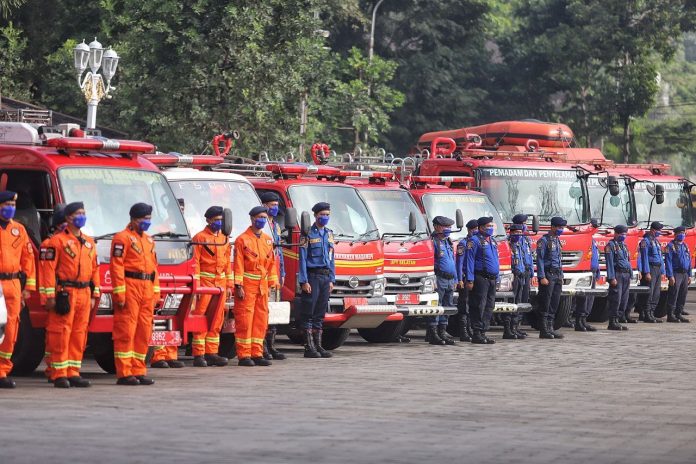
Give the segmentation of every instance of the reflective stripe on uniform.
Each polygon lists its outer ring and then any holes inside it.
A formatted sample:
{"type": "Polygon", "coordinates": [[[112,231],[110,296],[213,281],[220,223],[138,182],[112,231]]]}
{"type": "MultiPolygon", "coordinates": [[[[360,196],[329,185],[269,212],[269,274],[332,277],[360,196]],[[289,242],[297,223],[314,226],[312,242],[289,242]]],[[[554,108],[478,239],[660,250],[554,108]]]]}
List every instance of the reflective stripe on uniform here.
{"type": "Polygon", "coordinates": [[[11,359],[12,355],[12,353],[4,352],[0,351],[0,358],[5,359],[11,359]]]}
{"type": "Polygon", "coordinates": [[[194,337],[192,341],[192,344],[199,345],[203,345],[205,344],[205,340],[202,338],[196,338],[194,337]]]}
{"type": "Polygon", "coordinates": [[[69,367],[72,367],[81,368],[83,362],[74,360],[69,360],[68,363],[69,367]]]}
{"type": "Polygon", "coordinates": [[[251,341],[253,343],[259,344],[263,344],[264,343],[264,339],[262,338],[252,338],[251,341]]]}
{"type": "Polygon", "coordinates": [[[136,359],[141,361],[145,361],[146,357],[146,353],[144,354],[133,352],[132,356],[136,359]]]}
{"type": "Polygon", "coordinates": [[[153,289],[154,293],[160,293],[161,289],[160,290],[160,286],[154,286],[153,289]]]}
{"type": "Polygon", "coordinates": [[[114,294],[118,294],[125,293],[126,289],[126,286],[124,285],[120,286],[118,286],[114,287],[112,291],[114,294]]]}
{"type": "Polygon", "coordinates": [[[248,339],[236,338],[236,342],[239,344],[246,345],[244,344],[249,345],[252,343],[252,339],[250,338],[248,339]]]}
{"type": "Polygon", "coordinates": [[[132,358],[134,354],[132,351],[128,352],[116,352],[115,350],[114,354],[115,358],[124,359],[132,358]]]}
{"type": "Polygon", "coordinates": [[[205,340],[207,342],[219,342],[220,337],[206,337],[205,340]]]}
{"type": "Polygon", "coordinates": [[[248,278],[254,280],[261,280],[261,275],[245,272],[243,273],[243,277],[248,278]]]}
{"type": "Polygon", "coordinates": [[[51,367],[55,369],[61,369],[69,367],[70,361],[63,361],[61,362],[51,362],[51,367]]]}

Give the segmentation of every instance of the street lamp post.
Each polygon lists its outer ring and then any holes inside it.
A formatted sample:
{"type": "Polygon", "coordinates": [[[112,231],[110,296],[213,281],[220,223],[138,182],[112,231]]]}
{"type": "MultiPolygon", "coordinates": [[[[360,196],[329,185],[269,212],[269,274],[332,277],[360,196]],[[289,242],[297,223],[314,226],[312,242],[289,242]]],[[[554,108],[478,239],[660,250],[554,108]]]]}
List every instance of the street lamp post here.
{"type": "Polygon", "coordinates": [[[371,63],[373,58],[374,50],[375,27],[377,11],[383,2],[385,0],[379,0],[375,5],[373,9],[372,15],[371,30],[369,46],[368,57],[368,62],[371,63]]]}
{"type": "Polygon", "coordinates": [[[115,88],[109,85],[116,72],[119,57],[115,51],[110,48],[106,52],[96,38],[88,45],[83,41],[74,48],[74,66],[76,70],[78,84],[87,102],[88,107],[86,128],[93,130],[96,126],[96,116],[98,103],[104,98],[110,98],[109,91],[115,88]],[[82,80],[82,75],[88,66],[90,70],[82,80]],[[96,72],[102,67],[102,75],[96,72]]]}

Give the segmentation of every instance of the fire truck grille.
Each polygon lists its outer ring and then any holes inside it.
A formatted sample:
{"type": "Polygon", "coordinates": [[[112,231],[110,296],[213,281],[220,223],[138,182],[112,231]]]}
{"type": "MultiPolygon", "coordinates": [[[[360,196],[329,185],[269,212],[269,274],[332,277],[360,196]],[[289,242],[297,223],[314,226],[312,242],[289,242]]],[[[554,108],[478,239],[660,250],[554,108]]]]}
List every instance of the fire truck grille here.
{"type": "Polygon", "coordinates": [[[372,297],[372,288],[371,281],[374,279],[368,278],[359,278],[357,287],[352,288],[349,283],[349,278],[342,276],[336,276],[336,283],[333,291],[331,294],[332,297],[372,297]]]}
{"type": "Polygon", "coordinates": [[[576,267],[580,263],[582,256],[582,252],[578,251],[562,251],[562,265],[564,268],[569,267],[576,267]]]}
{"type": "Polygon", "coordinates": [[[386,281],[386,294],[399,294],[407,292],[412,293],[419,292],[421,288],[424,275],[416,275],[408,274],[409,282],[405,284],[401,284],[401,276],[391,277],[387,276],[386,281]]]}

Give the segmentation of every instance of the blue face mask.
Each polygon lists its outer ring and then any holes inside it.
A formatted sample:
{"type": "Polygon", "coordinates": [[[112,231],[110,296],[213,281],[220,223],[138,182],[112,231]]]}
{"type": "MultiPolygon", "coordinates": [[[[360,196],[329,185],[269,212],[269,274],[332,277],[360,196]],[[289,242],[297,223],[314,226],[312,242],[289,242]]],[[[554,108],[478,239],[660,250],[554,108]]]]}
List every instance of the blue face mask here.
{"type": "Polygon", "coordinates": [[[679,233],[676,235],[676,239],[679,241],[683,241],[685,238],[685,233],[679,233]]]}
{"type": "Polygon", "coordinates": [[[449,237],[451,233],[451,229],[449,228],[441,230],[444,237],[449,237]]]}
{"type": "Polygon", "coordinates": [[[85,226],[87,220],[86,215],[78,215],[73,218],[72,223],[73,226],[79,229],[85,226]]]}
{"type": "Polygon", "coordinates": [[[474,229],[471,234],[472,236],[477,235],[479,234],[479,230],[478,229],[474,229]]]}
{"type": "Polygon", "coordinates": [[[486,230],[486,235],[491,236],[494,234],[494,228],[492,227],[487,227],[486,230]]]}
{"type": "Polygon", "coordinates": [[[212,230],[210,231],[216,232],[220,231],[222,228],[222,220],[217,220],[210,223],[209,224],[209,228],[212,230]]]}
{"type": "Polygon", "coordinates": [[[619,242],[624,242],[626,238],[626,235],[620,234],[616,236],[616,240],[619,242]]]}
{"type": "Polygon", "coordinates": [[[521,235],[512,235],[511,234],[510,239],[513,243],[515,243],[519,242],[521,235]]]}
{"type": "Polygon", "coordinates": [[[657,237],[661,236],[661,232],[659,231],[654,231],[654,236],[657,237]]]}
{"type": "Polygon", "coordinates": [[[562,229],[557,229],[556,234],[558,236],[562,235],[564,233],[564,229],[560,228],[562,229]]]}
{"type": "Polygon", "coordinates": [[[149,229],[151,225],[151,221],[149,220],[144,220],[138,223],[138,227],[141,232],[145,232],[149,229]]]}
{"type": "Polygon", "coordinates": [[[265,227],[267,222],[267,218],[263,217],[259,218],[255,218],[253,222],[254,227],[259,230],[264,228],[265,227]]]}
{"type": "Polygon", "coordinates": [[[318,224],[322,226],[326,226],[329,222],[330,216],[326,215],[320,215],[322,216],[318,216],[318,224]]]}
{"type": "Polygon", "coordinates": [[[523,233],[527,232],[528,228],[527,230],[527,225],[525,224],[521,225],[523,226],[523,233]]]}
{"type": "Polygon", "coordinates": [[[276,217],[278,213],[279,209],[278,205],[276,205],[269,208],[268,209],[268,214],[273,217],[276,217]]]}
{"type": "Polygon", "coordinates": [[[16,208],[15,206],[3,206],[0,210],[0,216],[4,219],[8,221],[14,217],[15,216],[16,208]]]}

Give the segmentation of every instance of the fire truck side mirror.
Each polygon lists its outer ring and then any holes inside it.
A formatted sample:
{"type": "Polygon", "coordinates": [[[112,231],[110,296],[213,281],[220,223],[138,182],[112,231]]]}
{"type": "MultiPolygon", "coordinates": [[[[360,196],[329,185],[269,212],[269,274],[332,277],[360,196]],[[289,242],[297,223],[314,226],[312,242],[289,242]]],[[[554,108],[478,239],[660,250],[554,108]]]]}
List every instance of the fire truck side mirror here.
{"type": "Polygon", "coordinates": [[[656,184],[658,185],[655,185],[655,200],[657,204],[663,204],[664,202],[664,186],[660,184],[656,184]]]}
{"type": "Polygon", "coordinates": [[[462,230],[464,227],[464,221],[462,212],[459,208],[458,210],[457,208],[455,216],[456,225],[457,229],[462,230]]]}
{"type": "Polygon", "coordinates": [[[615,197],[619,195],[619,190],[620,192],[618,179],[614,176],[608,176],[607,179],[607,185],[609,192],[612,197],[615,197]]]}
{"type": "Polygon", "coordinates": [[[291,207],[287,207],[285,214],[285,230],[291,231],[298,226],[298,222],[296,209],[291,207]]]}
{"type": "Polygon", "coordinates": [[[416,217],[413,211],[412,210],[409,214],[409,231],[412,235],[416,230],[417,226],[416,221],[416,217]]]}
{"type": "Polygon", "coordinates": [[[539,219],[537,215],[532,215],[532,230],[535,234],[538,233],[539,229],[539,219]]]}
{"type": "Polygon", "coordinates": [[[301,217],[301,234],[306,237],[309,233],[312,223],[311,217],[309,212],[305,211],[303,211],[301,217]]]}
{"type": "Polygon", "coordinates": [[[222,230],[223,234],[227,236],[231,235],[233,226],[233,220],[232,211],[228,208],[223,209],[223,221],[222,230]]]}

